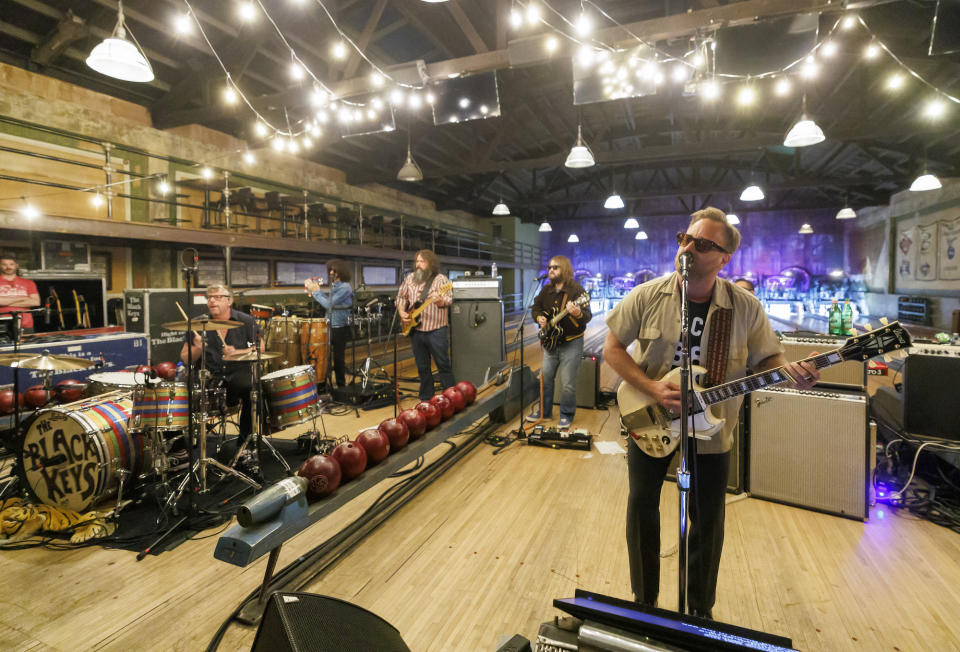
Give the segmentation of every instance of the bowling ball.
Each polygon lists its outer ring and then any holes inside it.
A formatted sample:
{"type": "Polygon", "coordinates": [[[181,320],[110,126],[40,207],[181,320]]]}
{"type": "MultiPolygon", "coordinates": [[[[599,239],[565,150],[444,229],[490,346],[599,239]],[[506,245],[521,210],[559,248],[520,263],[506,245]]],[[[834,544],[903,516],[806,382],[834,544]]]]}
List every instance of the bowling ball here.
{"type": "Polygon", "coordinates": [[[48,390],[44,389],[42,385],[35,385],[26,390],[24,394],[24,402],[30,407],[41,407],[47,403],[52,397],[52,392],[48,390]]]}
{"type": "Polygon", "coordinates": [[[426,432],[427,426],[424,416],[416,409],[412,408],[401,412],[398,417],[406,423],[409,431],[411,440],[415,440],[419,438],[426,432]]]}
{"type": "MultiPolygon", "coordinates": [[[[135,374],[141,374],[148,379],[154,371],[153,367],[146,365],[139,365],[136,369],[135,374]]],[[[142,382],[142,378],[137,377],[137,382],[142,382]]]]}
{"type": "Polygon", "coordinates": [[[465,397],[463,395],[456,387],[451,387],[444,390],[443,394],[453,405],[455,413],[460,412],[466,405],[465,397]]]}
{"type": "Polygon", "coordinates": [[[348,481],[358,476],[365,470],[367,463],[367,455],[365,449],[360,445],[353,442],[344,442],[335,447],[330,454],[340,465],[343,480],[348,481]]]}
{"type": "MultiPolygon", "coordinates": [[[[0,414],[5,415],[12,414],[14,410],[14,392],[11,390],[0,391],[0,414]]],[[[22,407],[24,402],[22,393],[17,402],[22,407]]]]}
{"type": "Polygon", "coordinates": [[[391,452],[398,450],[405,446],[409,440],[409,430],[404,420],[399,419],[389,418],[379,424],[379,430],[385,434],[389,439],[391,452]]]}
{"type": "Polygon", "coordinates": [[[466,405],[471,405],[476,399],[476,388],[473,383],[466,381],[459,381],[455,386],[462,394],[465,400],[466,405]]]}
{"type": "Polygon", "coordinates": [[[442,394],[437,394],[430,399],[430,402],[436,406],[441,411],[442,419],[444,421],[452,417],[455,410],[453,405],[449,399],[442,394]]]}
{"type": "Polygon", "coordinates": [[[441,411],[433,403],[424,401],[418,404],[415,409],[425,418],[427,429],[431,429],[440,424],[443,419],[441,411]]]}
{"type": "Polygon", "coordinates": [[[176,373],[176,366],[173,362],[165,361],[155,365],[154,370],[159,377],[165,380],[174,380],[176,373]]]}
{"type": "Polygon", "coordinates": [[[339,464],[333,457],[325,455],[314,455],[307,459],[298,470],[298,475],[308,479],[307,493],[308,499],[316,499],[332,494],[339,485],[342,473],[339,464]]]}
{"type": "Polygon", "coordinates": [[[85,388],[83,383],[75,379],[65,379],[58,382],[55,387],[58,403],[69,403],[82,399],[84,394],[85,388]]]}
{"type": "Polygon", "coordinates": [[[356,438],[355,443],[363,447],[366,453],[369,466],[373,466],[387,457],[390,452],[390,441],[386,434],[377,429],[372,428],[362,431],[356,438]]]}

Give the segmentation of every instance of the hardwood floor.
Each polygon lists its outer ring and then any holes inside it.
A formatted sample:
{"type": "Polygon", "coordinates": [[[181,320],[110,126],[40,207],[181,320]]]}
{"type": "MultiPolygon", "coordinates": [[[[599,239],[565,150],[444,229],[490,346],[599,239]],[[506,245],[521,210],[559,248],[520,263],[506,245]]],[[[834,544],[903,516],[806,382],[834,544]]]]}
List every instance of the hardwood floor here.
{"type": "MultiPolygon", "coordinates": [[[[571,596],[577,587],[618,597],[630,598],[624,535],[626,469],[623,454],[545,449],[514,443],[499,454],[482,443],[303,590],[344,599],[375,612],[397,627],[412,650],[493,650],[501,637],[519,633],[533,640],[541,623],[554,617],[553,598],[571,596]]],[[[719,620],[787,636],[802,650],[960,650],[955,618],[960,611],[960,537],[950,530],[875,507],[864,523],[747,497],[731,496],[727,511],[726,540],[714,616],[719,620]]],[[[134,553],[91,548],[63,551],[36,549],[0,552],[0,570],[7,581],[0,597],[0,650],[201,650],[244,596],[259,584],[266,558],[242,569],[213,559],[217,533],[214,529],[166,553],[136,563],[134,553]]],[[[385,488],[379,486],[286,543],[280,556],[280,568],[317,545],[362,512],[385,488]]],[[[620,442],[616,408],[607,411],[579,410],[575,423],[603,440],[620,442]]],[[[676,488],[667,483],[662,496],[664,551],[676,548],[676,488]]],[[[379,422],[393,408],[327,419],[328,430],[345,433],[379,422]]],[[[672,609],[676,602],[676,553],[663,558],[660,605],[672,609]]],[[[223,650],[249,648],[256,630],[233,624],[220,645],[223,650]]],[[[601,387],[613,388],[613,374],[604,366],[601,387]]],[[[525,355],[539,367],[539,352],[531,345],[525,355]]]]}

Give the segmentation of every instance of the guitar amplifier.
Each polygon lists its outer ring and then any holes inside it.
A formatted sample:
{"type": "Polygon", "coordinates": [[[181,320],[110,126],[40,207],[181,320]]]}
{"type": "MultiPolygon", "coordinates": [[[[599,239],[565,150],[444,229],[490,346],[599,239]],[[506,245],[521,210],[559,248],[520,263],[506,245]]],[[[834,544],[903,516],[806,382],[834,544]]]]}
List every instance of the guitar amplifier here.
{"type": "MultiPolygon", "coordinates": [[[[809,357],[815,353],[821,353],[841,347],[846,342],[845,338],[826,335],[808,336],[798,336],[785,333],[781,340],[785,350],[785,358],[791,362],[809,357]]],[[[866,362],[850,360],[837,365],[825,368],[820,370],[821,377],[818,386],[826,386],[839,388],[858,389],[866,386],[866,362]]]]}
{"type": "Polygon", "coordinates": [[[803,392],[789,389],[772,388],[753,392],[749,397],[749,444],[748,489],[753,496],[861,520],[868,518],[868,500],[875,433],[868,425],[867,396],[862,392],[836,390],[803,392]]]}
{"type": "MultiPolygon", "coordinates": [[[[599,396],[599,379],[601,359],[599,353],[585,353],[581,357],[576,384],[576,407],[595,409],[597,405],[599,396]]],[[[558,368],[554,386],[554,405],[560,406],[562,389],[561,382],[561,373],[558,368]]]]}
{"type": "Polygon", "coordinates": [[[500,278],[482,277],[473,276],[468,278],[459,278],[452,281],[453,289],[453,296],[455,300],[470,300],[481,299],[500,300],[502,295],[500,278]]]}

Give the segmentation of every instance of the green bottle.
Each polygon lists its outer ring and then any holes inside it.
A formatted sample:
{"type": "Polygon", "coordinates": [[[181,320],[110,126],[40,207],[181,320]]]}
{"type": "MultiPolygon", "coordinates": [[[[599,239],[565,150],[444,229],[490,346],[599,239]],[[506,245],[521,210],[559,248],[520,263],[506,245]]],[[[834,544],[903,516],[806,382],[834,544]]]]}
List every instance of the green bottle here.
{"type": "Polygon", "coordinates": [[[828,330],[829,334],[834,335],[842,334],[842,328],[843,326],[841,310],[837,300],[833,298],[831,307],[828,314],[828,330]]]}
{"type": "Polygon", "coordinates": [[[850,334],[851,330],[853,327],[853,313],[851,304],[849,299],[845,299],[841,312],[842,329],[841,334],[850,334]]]}

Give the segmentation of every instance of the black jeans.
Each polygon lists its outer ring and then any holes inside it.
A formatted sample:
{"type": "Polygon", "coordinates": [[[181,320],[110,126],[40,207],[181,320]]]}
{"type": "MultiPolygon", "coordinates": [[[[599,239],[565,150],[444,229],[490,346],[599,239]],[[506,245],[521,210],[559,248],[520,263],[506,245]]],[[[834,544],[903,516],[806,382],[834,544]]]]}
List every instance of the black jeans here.
{"type": "MultiPolygon", "coordinates": [[[[689,498],[690,525],[689,529],[688,584],[687,598],[690,613],[709,616],[716,598],[716,585],[723,544],[726,490],[729,470],[729,453],[718,454],[701,454],[688,458],[688,470],[693,473],[689,498]]],[[[655,458],[644,454],[635,443],[627,440],[629,489],[626,523],[626,535],[630,568],[631,585],[636,601],[654,606],[659,592],[660,566],[660,516],[659,509],[661,488],[673,457],[655,458]]]]}
{"type": "Polygon", "coordinates": [[[249,437],[252,431],[252,412],[251,405],[252,379],[248,364],[234,369],[225,369],[224,376],[227,393],[227,401],[229,405],[235,405],[239,402],[241,407],[238,425],[239,429],[238,441],[242,443],[249,437]]]}
{"type": "Polygon", "coordinates": [[[453,386],[455,382],[450,362],[449,353],[448,327],[444,326],[438,329],[424,332],[415,329],[411,335],[411,344],[418,371],[420,383],[419,390],[419,397],[421,401],[428,400],[434,395],[434,378],[431,366],[431,355],[437,367],[439,379],[443,389],[453,386]]]}
{"type": "Polygon", "coordinates": [[[351,330],[350,326],[344,326],[331,329],[332,361],[332,365],[335,377],[337,387],[345,387],[345,354],[346,346],[350,338],[351,330]]]}

